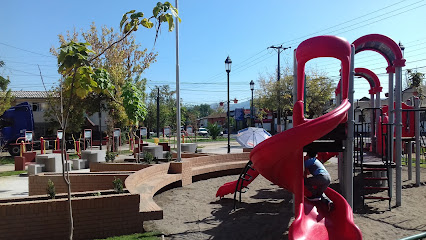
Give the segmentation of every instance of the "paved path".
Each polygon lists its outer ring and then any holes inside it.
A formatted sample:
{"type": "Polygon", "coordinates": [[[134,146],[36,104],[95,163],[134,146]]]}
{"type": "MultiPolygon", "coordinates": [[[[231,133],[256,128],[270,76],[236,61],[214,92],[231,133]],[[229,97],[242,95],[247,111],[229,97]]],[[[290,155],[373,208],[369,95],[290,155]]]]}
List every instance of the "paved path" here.
{"type": "Polygon", "coordinates": [[[22,177],[18,175],[14,175],[16,176],[0,177],[0,199],[3,198],[11,198],[23,196],[28,196],[28,177],[24,176],[22,177]]]}

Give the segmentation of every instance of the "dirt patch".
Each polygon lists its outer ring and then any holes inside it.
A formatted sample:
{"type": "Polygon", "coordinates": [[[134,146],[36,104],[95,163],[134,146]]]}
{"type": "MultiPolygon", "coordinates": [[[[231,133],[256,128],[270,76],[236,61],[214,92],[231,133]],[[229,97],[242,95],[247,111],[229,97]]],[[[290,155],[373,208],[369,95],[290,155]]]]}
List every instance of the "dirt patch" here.
{"type": "MultiPolygon", "coordinates": [[[[237,175],[233,175],[195,182],[191,185],[166,191],[154,197],[155,201],[164,209],[164,220],[150,221],[144,223],[145,230],[157,230],[162,231],[167,239],[287,239],[288,229],[294,218],[292,210],[292,194],[287,191],[276,186],[261,176],[249,185],[249,190],[242,195],[242,202],[237,204],[237,210],[233,211],[233,195],[227,195],[224,199],[215,198],[216,191],[223,184],[237,179],[237,175]]],[[[421,187],[414,187],[414,180],[407,181],[407,168],[403,167],[403,178],[402,207],[395,207],[395,190],[391,210],[388,209],[388,201],[380,201],[370,200],[365,202],[367,206],[363,207],[357,191],[355,191],[354,202],[355,208],[354,221],[361,230],[365,240],[389,239],[399,239],[426,231],[426,169],[422,169],[421,177],[421,187]]],[[[339,191],[339,186],[337,178],[337,164],[327,164],[326,166],[333,178],[332,188],[339,191]]]]}

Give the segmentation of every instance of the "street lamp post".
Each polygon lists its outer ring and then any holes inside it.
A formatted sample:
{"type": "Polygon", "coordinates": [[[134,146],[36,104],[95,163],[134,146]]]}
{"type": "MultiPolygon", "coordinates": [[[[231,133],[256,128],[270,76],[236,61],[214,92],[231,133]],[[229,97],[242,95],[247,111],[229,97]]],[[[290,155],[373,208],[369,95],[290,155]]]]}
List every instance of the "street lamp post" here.
{"type": "Polygon", "coordinates": [[[250,124],[251,122],[251,127],[252,127],[256,126],[254,124],[254,109],[253,104],[254,106],[253,100],[253,96],[254,86],[255,84],[253,80],[251,80],[250,84],[251,94],[252,92],[251,103],[251,112],[250,117],[251,115],[251,119],[250,124]]]}
{"type": "Polygon", "coordinates": [[[225,67],[227,74],[227,115],[228,133],[227,131],[228,139],[227,152],[229,155],[230,151],[230,111],[229,88],[229,74],[231,70],[231,67],[232,61],[229,56],[228,56],[225,61],[225,67]]]}

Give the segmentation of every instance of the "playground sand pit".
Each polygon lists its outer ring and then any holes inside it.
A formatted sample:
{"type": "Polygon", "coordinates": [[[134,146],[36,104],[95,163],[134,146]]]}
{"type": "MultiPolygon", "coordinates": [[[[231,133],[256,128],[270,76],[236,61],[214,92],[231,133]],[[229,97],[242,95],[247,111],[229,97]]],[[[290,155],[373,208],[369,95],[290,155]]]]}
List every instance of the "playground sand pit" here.
{"type": "MultiPolygon", "coordinates": [[[[247,192],[242,194],[242,203],[237,203],[237,211],[233,211],[233,195],[227,195],[221,200],[215,197],[217,189],[223,184],[237,179],[237,175],[233,175],[199,181],[185,187],[172,189],[159,194],[154,197],[155,201],[164,209],[164,220],[143,222],[146,231],[158,230],[165,234],[165,239],[283,239],[287,239],[288,229],[294,219],[291,202],[292,196],[289,192],[276,186],[261,176],[251,183],[247,192]]],[[[426,231],[426,169],[422,168],[420,187],[415,187],[415,173],[413,173],[413,180],[407,181],[407,168],[403,166],[403,178],[402,207],[395,207],[395,190],[392,202],[392,210],[388,210],[388,201],[380,201],[370,200],[365,202],[367,206],[363,208],[359,197],[355,189],[355,209],[354,220],[357,226],[361,229],[364,239],[368,240],[387,239],[397,239],[421,233],[426,231]]],[[[332,188],[338,190],[337,169],[337,164],[331,163],[326,165],[333,179],[332,188]]]]}

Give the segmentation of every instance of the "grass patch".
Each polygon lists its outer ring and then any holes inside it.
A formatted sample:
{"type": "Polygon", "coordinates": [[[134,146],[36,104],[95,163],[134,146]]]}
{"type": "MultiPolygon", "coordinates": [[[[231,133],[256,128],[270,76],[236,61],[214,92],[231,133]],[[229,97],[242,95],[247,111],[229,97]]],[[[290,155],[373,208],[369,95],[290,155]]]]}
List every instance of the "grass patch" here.
{"type": "Polygon", "coordinates": [[[72,153],[74,154],[69,154],[69,159],[78,159],[79,158],[78,154],[72,153]]]}
{"type": "Polygon", "coordinates": [[[130,150],[122,150],[118,152],[121,154],[132,154],[134,153],[130,150]]]}
{"type": "Polygon", "coordinates": [[[0,172],[0,177],[12,176],[22,174],[20,173],[25,173],[28,171],[8,171],[4,172],[0,172]]]}
{"type": "MultiPolygon", "coordinates": [[[[408,164],[408,158],[404,157],[402,157],[401,160],[403,166],[407,166],[408,164]]],[[[424,159],[423,160],[421,156],[420,161],[420,167],[422,168],[426,168],[426,163],[424,159]]],[[[416,161],[414,156],[412,159],[412,166],[415,167],[416,165],[416,161]]]]}
{"type": "Polygon", "coordinates": [[[12,164],[16,163],[14,161],[14,157],[10,156],[3,156],[5,157],[0,157],[0,165],[5,164],[12,164]]]}
{"type": "Polygon", "coordinates": [[[140,233],[128,235],[124,235],[120,236],[112,237],[104,239],[105,240],[157,240],[161,239],[161,237],[162,233],[158,232],[146,232],[144,233],[140,233]]]}

